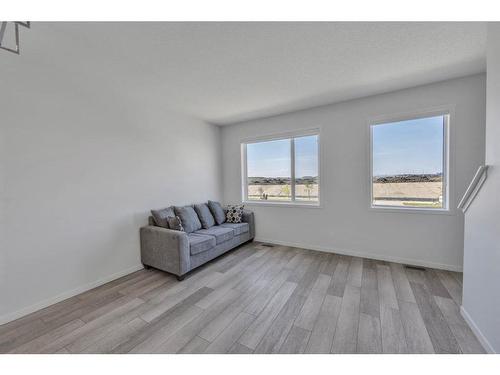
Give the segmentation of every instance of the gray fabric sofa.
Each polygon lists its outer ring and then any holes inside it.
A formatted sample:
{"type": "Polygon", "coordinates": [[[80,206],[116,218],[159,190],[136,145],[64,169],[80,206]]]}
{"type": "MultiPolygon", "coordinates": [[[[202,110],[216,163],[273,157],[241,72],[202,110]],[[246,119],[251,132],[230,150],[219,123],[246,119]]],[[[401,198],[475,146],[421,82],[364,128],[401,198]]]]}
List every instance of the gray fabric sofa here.
{"type": "Polygon", "coordinates": [[[242,223],[234,224],[225,222],[219,225],[214,225],[209,228],[195,230],[190,233],[169,229],[159,226],[153,217],[149,216],[149,225],[140,228],[141,256],[141,261],[146,268],[151,267],[175,274],[180,281],[190,271],[200,266],[234,248],[248,241],[252,241],[255,236],[255,221],[253,212],[244,209],[242,223]]]}

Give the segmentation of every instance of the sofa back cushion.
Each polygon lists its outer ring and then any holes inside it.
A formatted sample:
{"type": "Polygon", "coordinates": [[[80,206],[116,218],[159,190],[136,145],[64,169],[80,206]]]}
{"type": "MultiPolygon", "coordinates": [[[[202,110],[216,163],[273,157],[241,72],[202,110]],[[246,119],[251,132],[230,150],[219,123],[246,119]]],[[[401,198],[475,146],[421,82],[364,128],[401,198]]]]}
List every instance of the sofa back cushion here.
{"type": "Polygon", "coordinates": [[[225,213],[220,203],[215,201],[210,201],[209,199],[208,204],[209,208],[214,218],[216,223],[219,225],[225,222],[226,218],[225,213]]]}
{"type": "Polygon", "coordinates": [[[202,203],[204,204],[195,204],[194,207],[195,210],[201,223],[203,228],[205,229],[209,229],[211,227],[215,225],[215,220],[210,210],[207,205],[208,204],[202,203]]]}
{"type": "Polygon", "coordinates": [[[174,212],[174,207],[168,207],[163,209],[155,210],[151,210],[151,213],[154,219],[155,224],[158,226],[169,229],[168,221],[168,217],[174,217],[176,216],[174,212]]]}
{"type": "Polygon", "coordinates": [[[177,205],[174,209],[176,214],[180,219],[185,232],[189,233],[193,232],[202,228],[202,226],[197,214],[192,206],[177,207],[177,205]]]}

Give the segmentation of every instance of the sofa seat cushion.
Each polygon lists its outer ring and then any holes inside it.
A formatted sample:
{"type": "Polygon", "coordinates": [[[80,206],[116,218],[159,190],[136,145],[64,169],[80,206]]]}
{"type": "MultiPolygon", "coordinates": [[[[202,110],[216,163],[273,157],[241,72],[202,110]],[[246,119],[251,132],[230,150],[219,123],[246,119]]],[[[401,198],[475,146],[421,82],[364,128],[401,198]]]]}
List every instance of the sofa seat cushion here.
{"type": "Polygon", "coordinates": [[[243,223],[225,223],[220,226],[222,227],[229,228],[233,230],[235,236],[243,234],[249,231],[249,224],[245,222],[241,222],[243,223]]]}
{"type": "Polygon", "coordinates": [[[211,236],[192,233],[188,234],[188,238],[190,249],[190,254],[195,255],[207,251],[216,246],[216,241],[215,237],[211,236]]]}
{"type": "Polygon", "coordinates": [[[216,240],[217,245],[232,239],[234,236],[234,232],[232,228],[229,228],[221,226],[214,226],[207,229],[202,229],[195,232],[193,233],[196,234],[213,236],[216,240]]]}

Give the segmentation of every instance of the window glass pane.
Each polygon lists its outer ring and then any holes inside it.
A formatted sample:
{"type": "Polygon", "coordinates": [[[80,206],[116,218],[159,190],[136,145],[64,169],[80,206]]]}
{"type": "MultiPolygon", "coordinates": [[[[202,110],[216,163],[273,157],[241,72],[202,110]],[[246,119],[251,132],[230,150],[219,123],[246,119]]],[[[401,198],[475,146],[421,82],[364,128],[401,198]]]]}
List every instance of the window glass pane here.
{"type": "Polygon", "coordinates": [[[373,205],[426,208],[445,208],[443,165],[444,145],[444,116],[431,117],[376,125],[372,126],[372,189],[373,205]]]}
{"type": "Polygon", "coordinates": [[[318,180],[319,176],[318,169],[318,136],[316,135],[303,137],[295,138],[295,189],[296,201],[309,202],[318,202],[319,196],[319,189],[318,180]]]}
{"type": "Polygon", "coordinates": [[[290,139],[279,140],[247,144],[247,167],[248,189],[248,200],[260,200],[291,201],[291,166],[290,151],[291,143],[290,139]]]}

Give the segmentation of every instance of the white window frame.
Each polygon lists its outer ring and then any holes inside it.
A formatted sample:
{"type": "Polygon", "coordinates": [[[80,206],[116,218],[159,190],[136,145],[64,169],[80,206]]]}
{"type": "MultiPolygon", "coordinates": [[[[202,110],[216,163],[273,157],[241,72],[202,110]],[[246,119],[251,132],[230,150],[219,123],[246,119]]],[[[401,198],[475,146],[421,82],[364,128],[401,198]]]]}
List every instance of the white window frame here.
{"type": "Polygon", "coordinates": [[[250,205],[293,207],[298,207],[321,208],[321,176],[322,172],[321,165],[321,136],[319,128],[310,129],[264,136],[260,137],[244,139],[240,141],[241,153],[241,172],[242,177],[241,181],[242,187],[242,200],[245,204],[250,205]],[[246,145],[251,144],[272,141],[290,139],[291,187],[291,200],[283,202],[270,200],[266,201],[250,200],[248,198],[247,148],[246,145]],[[295,138],[297,138],[314,135],[318,136],[318,202],[295,201],[295,138]]]}
{"type": "Polygon", "coordinates": [[[368,121],[369,133],[369,209],[380,212],[424,213],[435,214],[452,214],[451,208],[451,196],[450,182],[451,178],[450,155],[450,123],[453,117],[451,108],[444,108],[434,109],[416,112],[409,114],[386,116],[373,119],[368,121]],[[435,208],[415,207],[409,206],[403,207],[387,205],[373,205],[373,130],[375,126],[396,122],[413,120],[431,117],[444,116],[443,133],[443,189],[444,195],[442,208],[435,208]]]}

